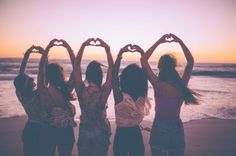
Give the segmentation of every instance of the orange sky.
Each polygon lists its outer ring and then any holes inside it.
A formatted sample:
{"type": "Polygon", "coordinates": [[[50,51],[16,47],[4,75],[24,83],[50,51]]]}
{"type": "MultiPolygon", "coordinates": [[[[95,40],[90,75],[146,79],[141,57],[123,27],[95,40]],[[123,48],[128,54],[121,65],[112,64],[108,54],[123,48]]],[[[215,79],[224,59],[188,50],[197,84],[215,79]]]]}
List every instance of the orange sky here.
{"type": "MultiPolygon", "coordinates": [[[[197,62],[207,62],[236,63],[236,22],[235,18],[236,12],[236,2],[233,0],[208,0],[190,1],[186,0],[176,1],[144,0],[123,0],[117,1],[103,0],[99,1],[75,0],[70,0],[66,1],[58,0],[43,0],[39,1],[23,0],[19,1],[15,0],[0,0],[0,57],[22,57],[25,50],[33,44],[45,47],[52,38],[64,39],[69,43],[76,53],[84,40],[91,37],[100,37],[110,45],[114,58],[121,47],[129,43],[138,44],[146,50],[165,33],[173,33],[180,37],[188,46],[197,62]]],[[[157,59],[158,53],[173,52],[179,56],[180,60],[185,60],[180,47],[174,43],[161,45],[157,50],[152,59],[157,59]]],[[[85,58],[92,58],[105,59],[104,55],[101,48],[88,48],[85,58]]],[[[57,58],[64,58],[68,57],[63,48],[55,48],[50,56],[57,58]]],[[[138,59],[138,57],[127,53],[127,59],[138,59]]]]}

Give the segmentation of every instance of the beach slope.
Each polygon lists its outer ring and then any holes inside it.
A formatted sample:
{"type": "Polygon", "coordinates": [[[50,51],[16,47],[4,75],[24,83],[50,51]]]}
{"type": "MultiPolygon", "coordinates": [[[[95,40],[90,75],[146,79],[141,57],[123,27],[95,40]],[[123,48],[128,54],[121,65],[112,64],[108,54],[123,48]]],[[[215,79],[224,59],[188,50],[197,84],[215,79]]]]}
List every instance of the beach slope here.
{"type": "MultiPolygon", "coordinates": [[[[236,156],[236,120],[207,119],[203,119],[201,120],[191,121],[184,124],[185,130],[185,135],[186,145],[185,156],[236,156]]],[[[0,126],[1,124],[0,133],[0,156],[23,156],[21,137],[21,133],[27,119],[24,115],[23,117],[19,117],[9,118],[0,119],[0,126]]],[[[145,156],[151,156],[150,148],[148,142],[150,133],[146,131],[143,131],[143,135],[145,144],[145,156]]],[[[115,123],[111,121],[112,131],[111,144],[113,141],[115,130],[115,123]]],[[[77,156],[76,142],[73,149],[73,156],[77,156]]],[[[142,125],[151,127],[151,122],[144,121],[142,125]]],[[[112,156],[112,143],[109,150],[108,156],[112,156]]],[[[76,141],[78,134],[78,127],[75,127],[75,131],[76,141]]]]}

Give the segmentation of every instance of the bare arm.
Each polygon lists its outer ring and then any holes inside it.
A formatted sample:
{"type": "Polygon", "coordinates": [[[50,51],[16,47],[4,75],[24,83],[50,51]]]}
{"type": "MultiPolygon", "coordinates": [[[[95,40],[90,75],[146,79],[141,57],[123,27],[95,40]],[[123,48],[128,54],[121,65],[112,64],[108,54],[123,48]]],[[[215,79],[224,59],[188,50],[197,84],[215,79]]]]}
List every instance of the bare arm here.
{"type": "MultiPolygon", "coordinates": [[[[70,59],[72,66],[72,68],[73,69],[74,61],[75,61],[75,56],[72,49],[68,43],[64,40],[59,40],[62,42],[62,46],[63,46],[67,49],[70,59]]],[[[70,91],[72,91],[74,88],[74,75],[73,70],[72,70],[72,73],[70,75],[69,79],[67,83],[68,86],[70,91]]]]}
{"type": "Polygon", "coordinates": [[[118,54],[113,68],[112,75],[112,80],[113,94],[115,102],[115,104],[117,104],[121,102],[123,98],[122,93],[120,89],[119,73],[120,65],[123,53],[127,51],[129,51],[128,48],[128,47],[132,45],[130,44],[127,45],[120,49],[119,53],[118,54]]]}
{"type": "Polygon", "coordinates": [[[103,99],[104,97],[103,102],[106,103],[108,97],[111,91],[112,87],[112,71],[114,63],[113,64],[113,59],[111,54],[109,45],[107,45],[104,41],[99,38],[97,40],[100,42],[100,46],[104,47],[107,55],[108,66],[109,66],[107,71],[107,75],[106,80],[102,87],[103,91],[103,97],[102,95],[103,99]]]}
{"type": "Polygon", "coordinates": [[[39,69],[38,80],[39,78],[38,85],[38,89],[41,89],[46,87],[45,76],[45,65],[47,64],[48,60],[48,55],[50,48],[54,46],[54,42],[58,40],[54,39],[53,40],[52,39],[46,48],[45,48],[44,52],[41,57],[39,65],[39,69]]]}
{"type": "MultiPolygon", "coordinates": [[[[37,77],[37,87],[38,89],[43,88],[45,81],[44,83],[44,79],[42,75],[42,72],[39,72],[43,69],[41,69],[41,64],[40,66],[41,61],[40,60],[39,66],[39,70],[37,77]]],[[[41,54],[41,58],[44,53],[44,49],[42,47],[38,46],[34,48],[39,51],[37,52],[41,54]]],[[[47,64],[47,59],[46,62],[47,64]]]]}
{"type": "Polygon", "coordinates": [[[82,44],[80,48],[74,61],[73,71],[74,73],[74,80],[76,88],[77,95],[79,96],[80,91],[81,92],[80,90],[83,85],[84,87],[84,84],[82,78],[81,62],[84,50],[87,45],[89,45],[90,41],[92,41],[95,39],[91,38],[87,40],[83,43],[82,44]]]}
{"type": "Polygon", "coordinates": [[[35,47],[36,46],[32,46],[25,52],[24,56],[23,60],[22,60],[19,72],[19,74],[24,74],[25,73],[25,69],[29,58],[30,54],[35,47]]]}
{"type": "Polygon", "coordinates": [[[169,34],[173,37],[174,41],[173,39],[174,42],[178,42],[180,45],[182,49],[184,54],[187,61],[187,64],[184,70],[184,72],[182,78],[182,79],[184,83],[185,84],[187,85],[189,81],[192,71],[194,63],[194,59],[191,53],[187,47],[182,40],[173,34],[169,34]]]}
{"type": "Polygon", "coordinates": [[[164,35],[154,44],[153,44],[141,58],[141,64],[143,68],[147,74],[149,80],[152,85],[154,86],[155,83],[157,79],[157,77],[153,71],[152,70],[148,62],[148,60],[153,53],[156,48],[162,43],[165,43],[166,41],[166,39],[168,35],[166,35],[168,34],[164,35]]]}

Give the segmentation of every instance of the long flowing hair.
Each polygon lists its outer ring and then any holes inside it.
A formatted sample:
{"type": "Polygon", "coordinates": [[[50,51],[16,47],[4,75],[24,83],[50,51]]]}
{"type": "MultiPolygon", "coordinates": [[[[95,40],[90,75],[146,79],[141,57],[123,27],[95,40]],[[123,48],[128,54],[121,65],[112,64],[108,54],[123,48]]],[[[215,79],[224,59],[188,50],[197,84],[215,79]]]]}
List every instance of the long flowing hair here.
{"type": "Polygon", "coordinates": [[[183,82],[181,78],[175,68],[176,66],[176,59],[173,55],[169,54],[164,54],[166,55],[161,56],[160,61],[159,59],[158,67],[160,71],[159,74],[159,80],[164,81],[168,81],[172,85],[179,88],[183,96],[186,105],[187,104],[198,104],[198,101],[197,96],[201,95],[197,93],[186,86],[183,82]]]}
{"type": "Polygon", "coordinates": [[[135,100],[139,97],[142,96],[147,96],[148,88],[148,82],[146,73],[144,72],[142,68],[135,64],[131,64],[126,67],[125,67],[120,76],[120,84],[121,90],[122,92],[127,93],[135,100]]]}
{"type": "Polygon", "coordinates": [[[68,86],[65,81],[65,77],[63,72],[63,68],[58,64],[54,63],[51,63],[46,66],[45,74],[47,81],[55,86],[56,88],[60,90],[62,94],[65,98],[67,101],[68,99],[68,101],[73,99],[72,93],[70,91],[68,87],[68,86]]]}

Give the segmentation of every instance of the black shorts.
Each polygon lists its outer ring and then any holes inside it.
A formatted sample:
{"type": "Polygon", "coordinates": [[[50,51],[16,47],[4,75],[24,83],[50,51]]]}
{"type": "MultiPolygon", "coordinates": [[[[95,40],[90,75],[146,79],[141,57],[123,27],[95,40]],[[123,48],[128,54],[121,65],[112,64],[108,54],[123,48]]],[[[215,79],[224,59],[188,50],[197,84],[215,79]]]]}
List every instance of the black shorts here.
{"type": "Polygon", "coordinates": [[[144,150],[145,152],[144,146],[142,134],[139,126],[135,126],[133,127],[117,127],[115,136],[114,140],[113,151],[115,156],[122,155],[127,155],[129,152],[129,155],[142,156],[144,155],[144,150]]]}
{"type": "Polygon", "coordinates": [[[27,122],[25,125],[25,126],[22,133],[22,140],[24,144],[34,144],[38,143],[38,141],[41,129],[41,124],[37,123],[27,122]]]}

